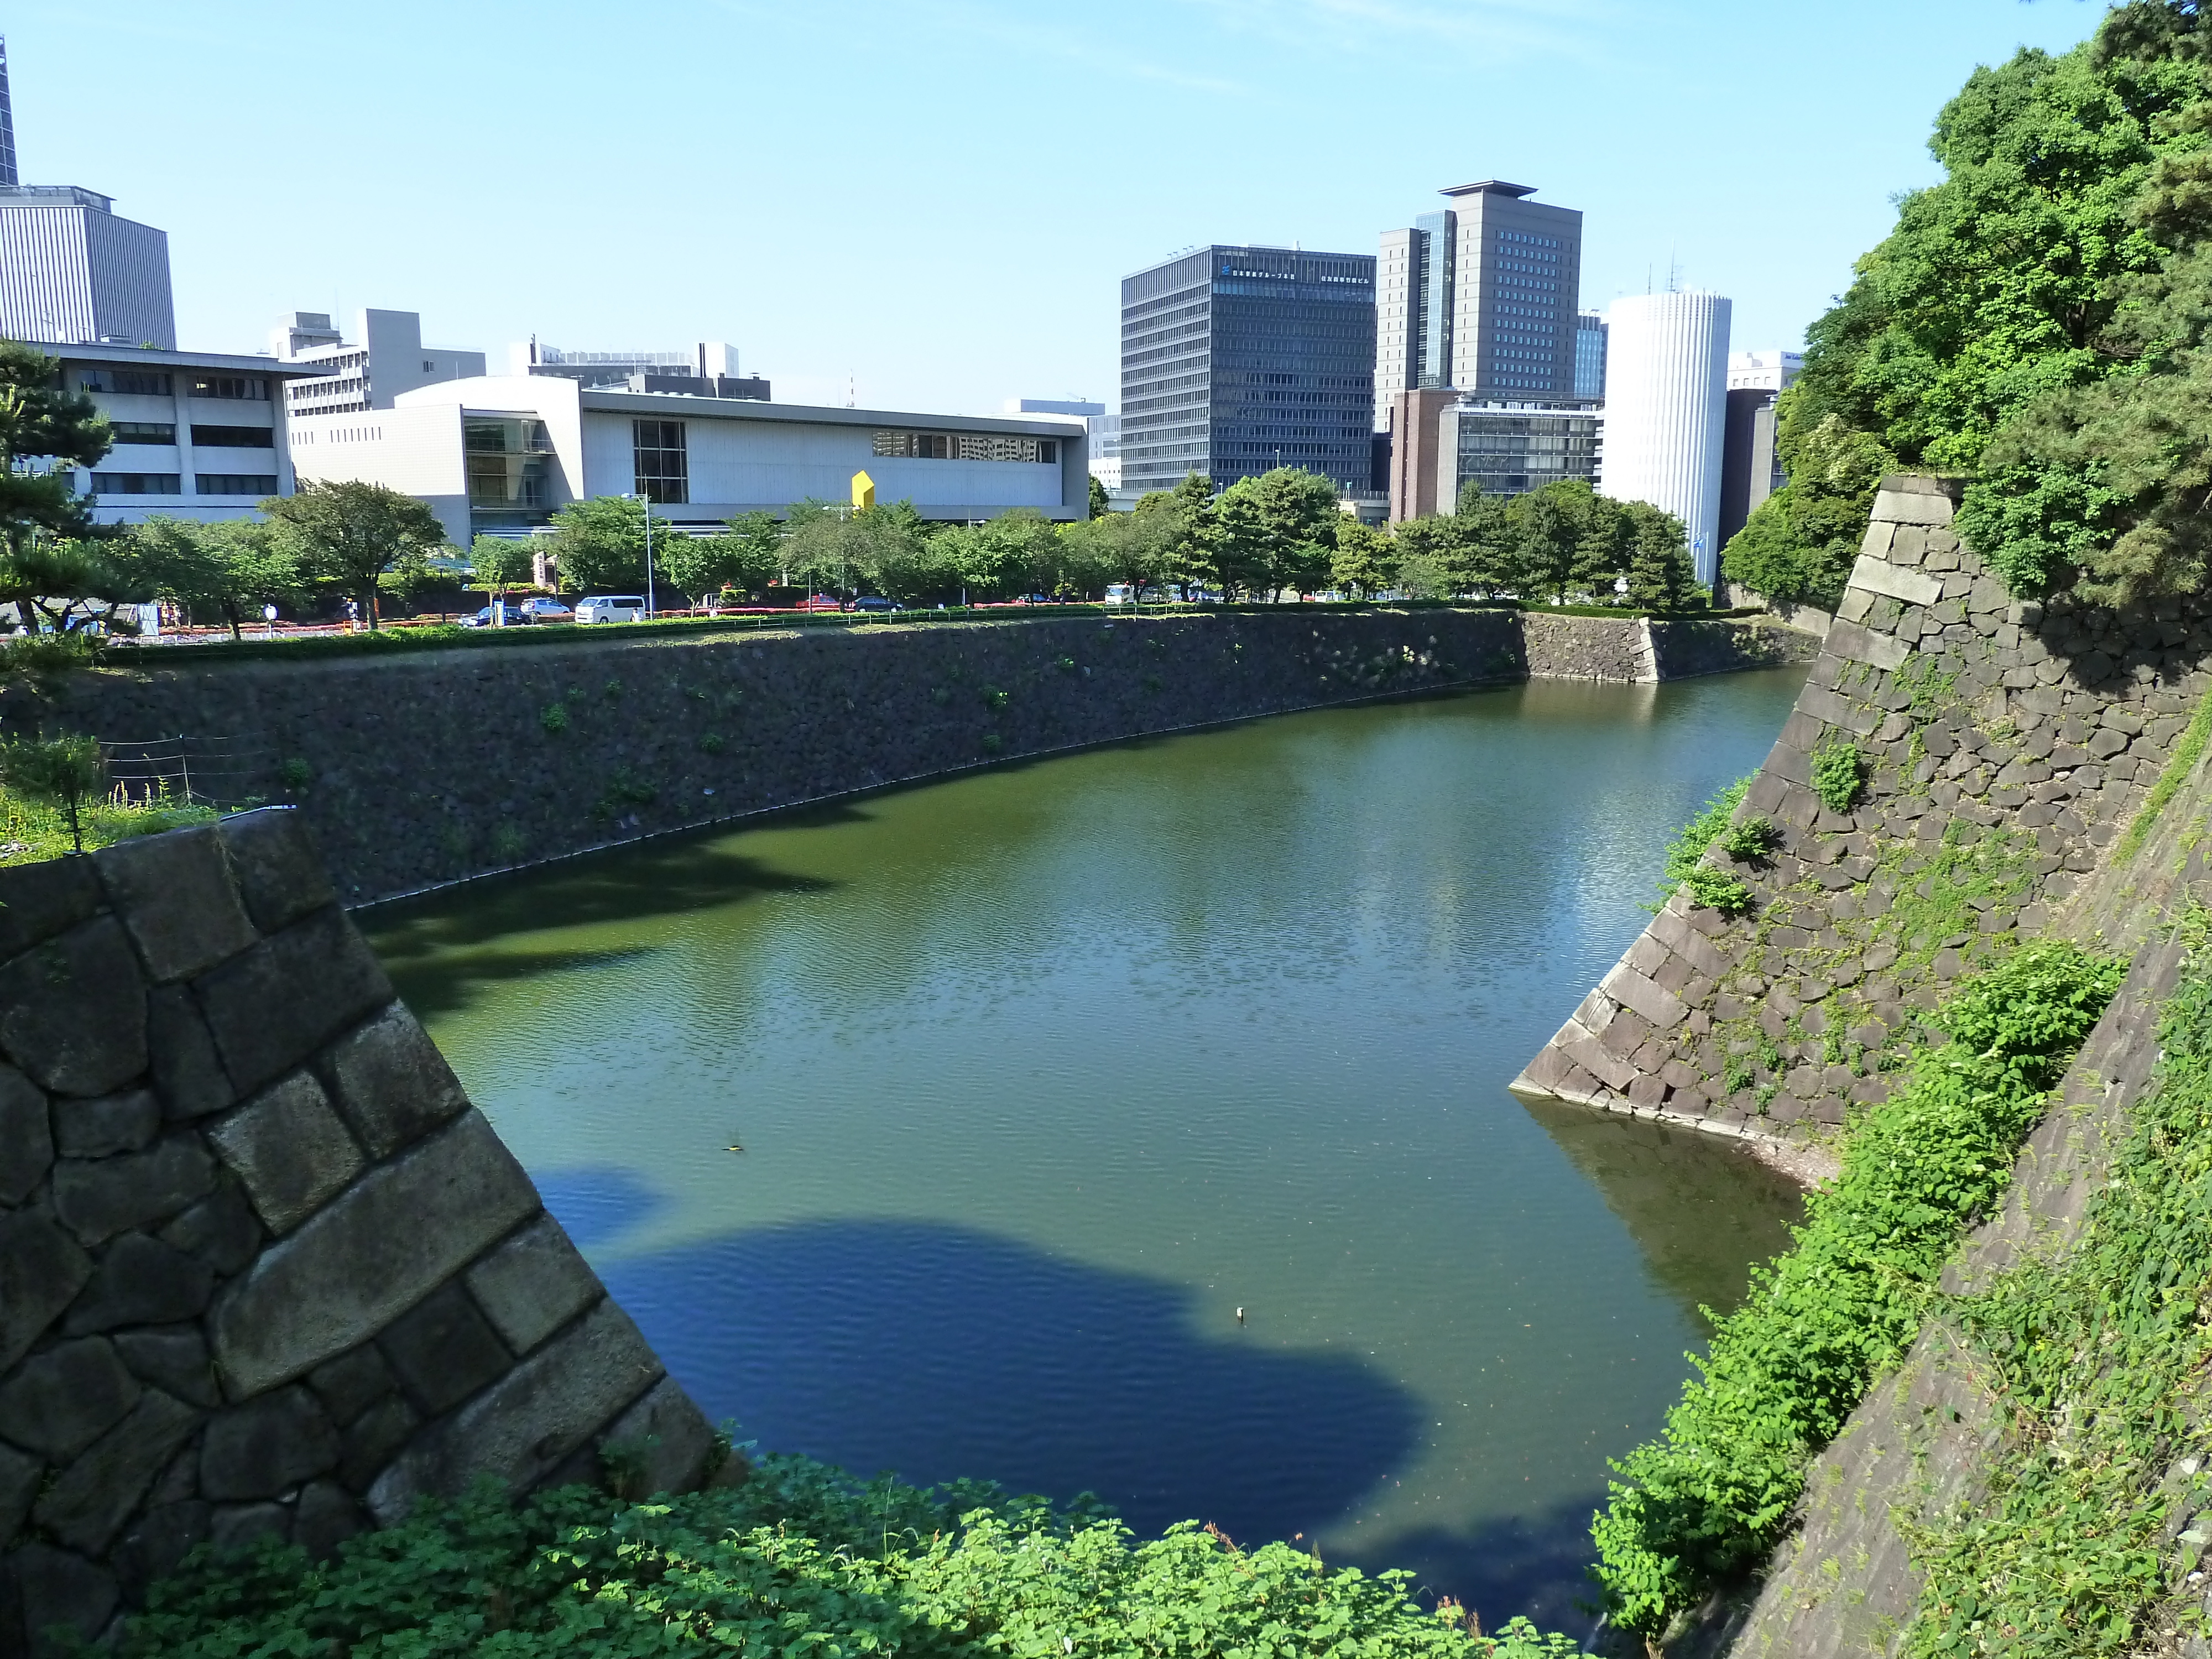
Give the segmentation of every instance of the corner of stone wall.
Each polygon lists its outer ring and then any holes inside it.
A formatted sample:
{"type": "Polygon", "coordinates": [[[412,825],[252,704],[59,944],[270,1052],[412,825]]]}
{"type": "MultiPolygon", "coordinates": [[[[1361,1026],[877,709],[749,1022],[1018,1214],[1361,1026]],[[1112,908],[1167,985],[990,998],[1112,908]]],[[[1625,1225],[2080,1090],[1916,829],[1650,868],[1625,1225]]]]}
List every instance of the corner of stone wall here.
{"type": "Polygon", "coordinates": [[[1516,1080],[1516,1090],[1735,1134],[1784,1139],[1824,1133],[1885,1094],[1928,1033],[1921,1023],[1947,983],[2022,934],[2039,934],[2088,872],[2098,870],[2203,694],[2210,618],[2196,611],[2124,616],[2016,601],[1948,527],[1960,486],[1953,480],[1899,476],[1884,479],[1845,594],[1796,706],[1737,816],[1770,817],[1780,841],[1769,858],[1742,863],[1707,854],[1751,890],[1751,911],[1732,919],[1677,893],[1516,1080]],[[1811,790],[1814,753],[1832,742],[1853,744],[1867,768],[1863,794],[1850,811],[1831,811],[1811,790]]]}
{"type": "Polygon", "coordinates": [[[708,1478],[714,1433],[583,1260],[392,988],[339,905],[297,812],[270,808],[49,863],[0,869],[0,1654],[36,1650],[56,1624],[92,1638],[193,1546],[281,1536],[320,1554],[360,1528],[398,1518],[418,1494],[455,1494],[487,1475],[514,1490],[598,1476],[603,1444],[632,1444],[641,1490],[682,1490],[708,1478]]]}

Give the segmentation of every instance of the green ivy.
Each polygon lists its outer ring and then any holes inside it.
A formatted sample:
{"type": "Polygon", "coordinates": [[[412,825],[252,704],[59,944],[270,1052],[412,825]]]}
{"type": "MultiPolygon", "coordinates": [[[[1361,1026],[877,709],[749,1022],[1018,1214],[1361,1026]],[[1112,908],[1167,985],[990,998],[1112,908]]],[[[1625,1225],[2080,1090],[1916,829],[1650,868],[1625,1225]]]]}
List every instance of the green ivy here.
{"type": "Polygon", "coordinates": [[[1744,799],[1756,774],[1740,778],[1715,794],[1691,819],[1678,829],[1668,843],[1657,902],[1645,905],[1647,910],[1656,912],[1698,868],[1705,854],[1729,827],[1730,819],[1744,799]]]}
{"type": "Polygon", "coordinates": [[[1856,745],[1848,740],[1838,739],[1823,744],[1811,757],[1812,790],[1829,810],[1838,814],[1849,813],[1858,799],[1866,771],[1864,760],[1856,745]]]}
{"type": "Polygon", "coordinates": [[[1802,1493],[1808,1461],[1835,1435],[1874,1377],[1895,1361],[1918,1331],[1937,1276],[1963,1227],[1988,1212],[2008,1183],[2014,1152],[2120,981],[2119,965],[2061,941],[2026,945],[1964,986],[1933,1021],[1951,1040],[1919,1055],[1911,1081],[1855,1124],[1837,1181],[1813,1194],[1794,1249],[1756,1273],[1746,1304],[1723,1322],[1661,1435],[1613,1464],[1610,1504],[1593,1523],[1601,1562],[1596,1571],[1616,1622],[1652,1637],[1716,1589],[1742,1579],[1771,1553],[1802,1493]]]}
{"type": "Polygon", "coordinates": [[[247,1559],[198,1553],[179,1577],[155,1587],[118,1644],[125,1659],[233,1659],[247,1655],[627,1658],[677,1651],[726,1652],[749,1659],[1035,1656],[1036,1659],[1164,1659],[1165,1656],[1246,1655],[1298,1659],[1568,1659],[1578,1644],[1517,1620],[1488,1638],[1451,1601],[1425,1609],[1410,1599],[1411,1574],[1327,1568],[1316,1554],[1276,1542],[1246,1551],[1217,1531],[1187,1522],[1144,1543],[1090,1501],[1061,1510],[975,1482],[924,1491],[887,1479],[861,1484],[805,1458],[763,1457],[740,1487],[629,1504],[582,1487],[563,1488],[513,1508],[489,1489],[459,1504],[422,1504],[404,1524],[348,1541],[331,1563],[313,1565],[297,1548],[270,1545],[247,1559]]]}
{"type": "Polygon", "coordinates": [[[1737,876],[1702,866],[1692,869],[1683,879],[1694,902],[1733,917],[1749,912],[1753,900],[1751,890],[1737,876]]]}
{"type": "Polygon", "coordinates": [[[567,730],[570,722],[568,710],[562,702],[556,701],[545,706],[540,714],[540,724],[548,733],[556,735],[567,730]]]}

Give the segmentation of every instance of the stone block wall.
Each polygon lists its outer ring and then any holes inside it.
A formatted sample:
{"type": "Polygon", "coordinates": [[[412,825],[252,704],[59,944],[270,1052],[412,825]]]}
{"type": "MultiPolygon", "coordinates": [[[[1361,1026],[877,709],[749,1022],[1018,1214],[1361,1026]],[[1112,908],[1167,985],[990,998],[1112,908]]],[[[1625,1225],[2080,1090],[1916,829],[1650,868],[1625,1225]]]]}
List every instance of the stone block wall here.
{"type": "Polygon", "coordinates": [[[515,1490],[599,1475],[603,1446],[621,1442],[642,1489],[684,1489],[707,1474],[714,1434],[541,1204],[534,1186],[468,1098],[343,913],[298,813],[273,808],[48,863],[0,870],[0,1656],[39,1651],[51,1626],[96,1638],[138,1591],[203,1540],[234,1545],[272,1534],[321,1552],[362,1526],[398,1518],[419,1493],[457,1493],[485,1474],[515,1490]]]}
{"type": "Polygon", "coordinates": [[[1638,680],[1785,660],[1794,636],[1735,623],[1689,624],[1696,656],[1652,648],[1641,623],[1445,608],[1344,613],[1286,605],[1273,612],[888,627],[855,631],[656,637],[617,629],[585,630],[562,643],[367,658],[162,666],[75,673],[56,685],[0,687],[0,732],[73,730],[114,741],[179,733],[249,738],[267,757],[266,793],[278,795],[277,760],[301,762],[312,781],[290,796],[311,821],[344,900],[352,904],[605,846],[1006,759],[1318,706],[1545,675],[1638,680]]]}
{"type": "Polygon", "coordinates": [[[1705,861],[1741,878],[1753,898],[1748,914],[1731,918],[1677,893],[1516,1080],[1516,1090],[1735,1134],[1789,1140],[1841,1124],[1852,1107],[1884,1097],[1946,983],[2021,933],[2039,933],[2101,860],[2158,774],[2211,681],[2212,618],[2175,603],[2124,615],[2085,609],[2062,595],[2045,605],[2015,601],[1950,530],[1954,487],[1931,478],[1885,479],[1845,596],[1796,705],[1736,817],[1771,818],[1780,842],[1765,857],[1737,863],[1716,849],[1705,861]],[[1816,753],[1847,743],[1862,760],[1864,787],[1850,811],[1831,811],[1810,788],[1816,753]]]}

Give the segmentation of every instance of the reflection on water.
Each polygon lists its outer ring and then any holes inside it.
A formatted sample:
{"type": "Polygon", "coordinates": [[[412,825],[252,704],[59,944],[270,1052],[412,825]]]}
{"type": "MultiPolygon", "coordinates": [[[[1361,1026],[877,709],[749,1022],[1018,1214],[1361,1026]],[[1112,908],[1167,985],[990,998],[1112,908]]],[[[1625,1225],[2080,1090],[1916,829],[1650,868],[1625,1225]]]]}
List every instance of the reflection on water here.
{"type": "Polygon", "coordinates": [[[1061,1495],[1096,1489],[1143,1528],[1198,1516],[1243,1537],[1316,1535],[1330,1559],[1412,1565],[1431,1591],[1571,1619],[1606,1462],[1656,1427],[1703,1332],[1697,1307],[1730,1305],[1750,1263],[1783,1243],[1795,1195],[1729,1145],[1516,1103],[1504,1085],[1636,933],[1668,829],[1763,756],[1800,678],[1789,671],[1650,687],[1545,685],[1293,717],[1009,767],[716,836],[604,858],[374,916],[377,945],[468,1084],[682,1381],[748,1438],[928,1481],[972,1474],[1061,1495]]]}

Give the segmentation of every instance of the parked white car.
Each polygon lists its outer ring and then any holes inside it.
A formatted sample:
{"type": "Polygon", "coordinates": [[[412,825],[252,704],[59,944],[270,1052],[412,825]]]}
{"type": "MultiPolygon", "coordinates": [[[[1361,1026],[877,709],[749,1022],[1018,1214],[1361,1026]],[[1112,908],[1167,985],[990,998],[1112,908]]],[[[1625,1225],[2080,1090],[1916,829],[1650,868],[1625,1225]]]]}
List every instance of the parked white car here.
{"type": "Polygon", "coordinates": [[[586,597],[577,605],[574,620],[580,624],[618,622],[636,622],[643,620],[646,613],[646,602],[641,596],[603,595],[586,597]]]}

